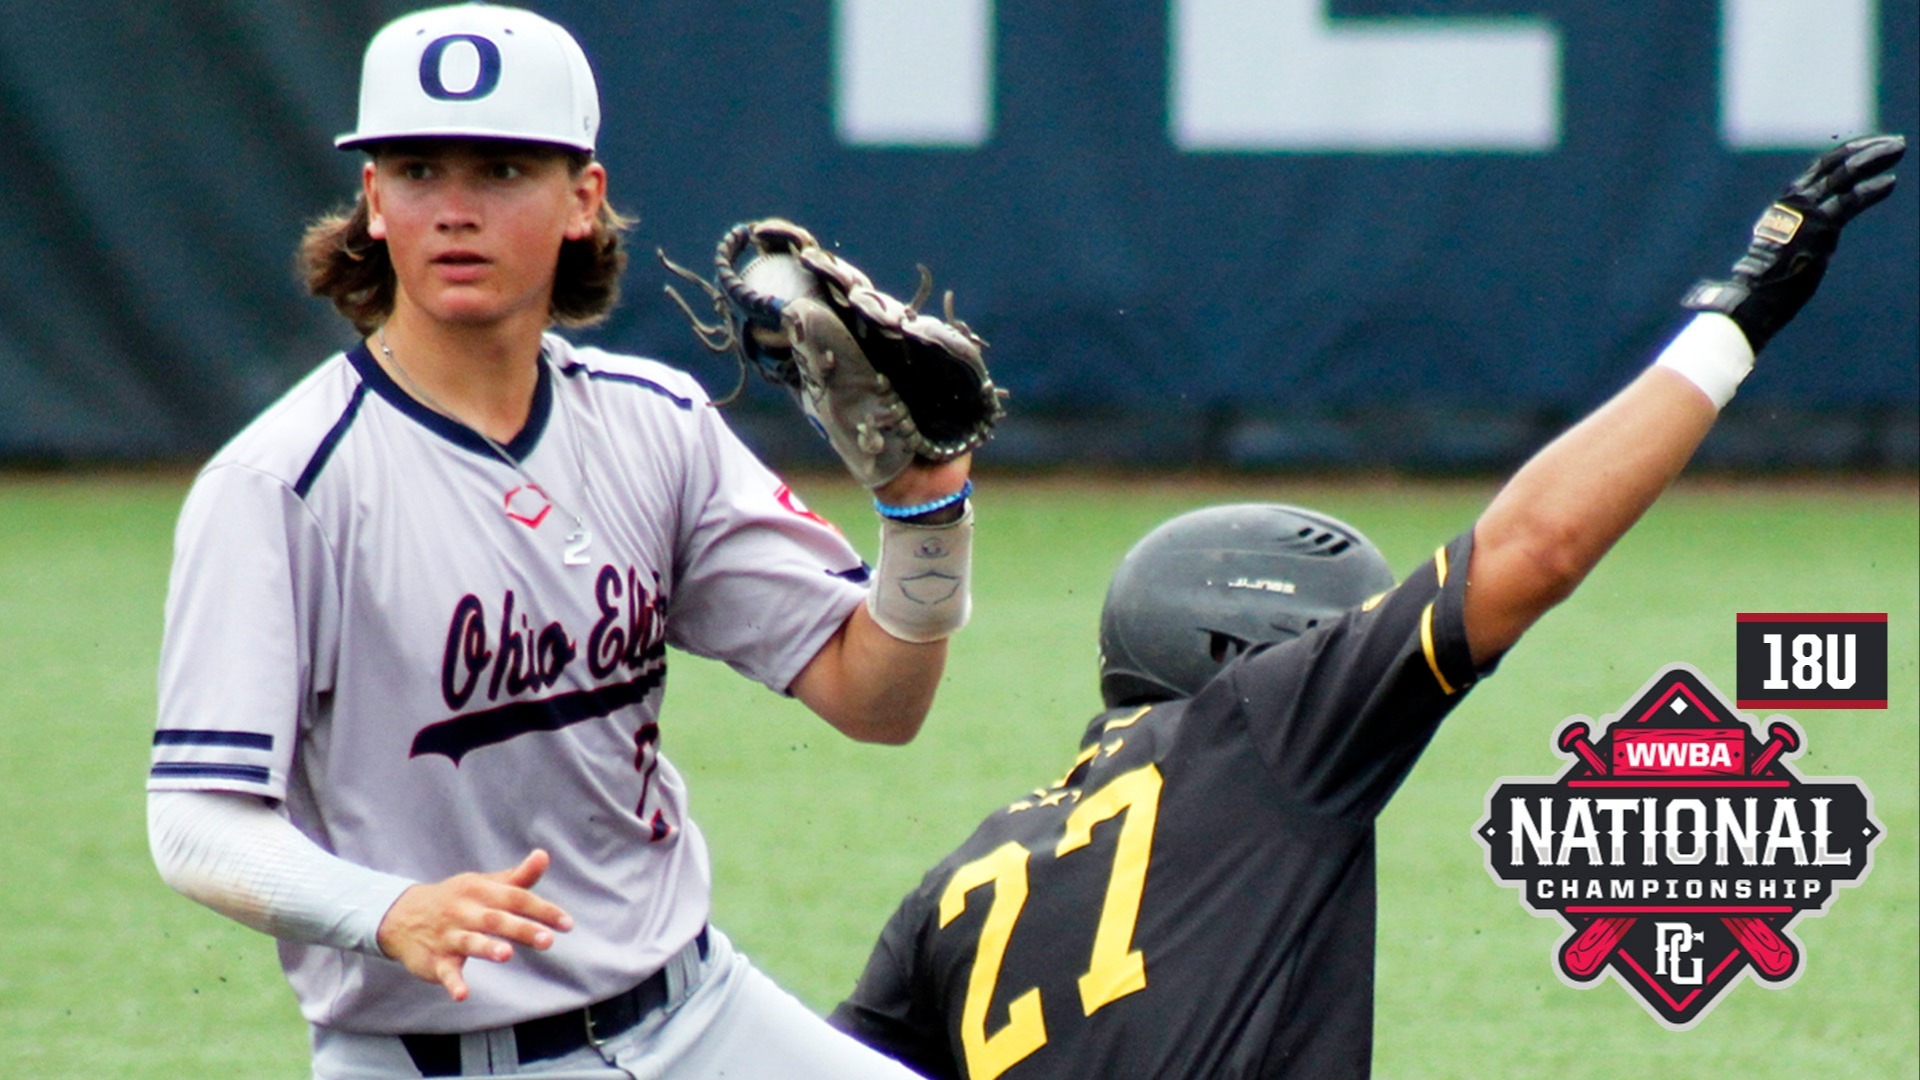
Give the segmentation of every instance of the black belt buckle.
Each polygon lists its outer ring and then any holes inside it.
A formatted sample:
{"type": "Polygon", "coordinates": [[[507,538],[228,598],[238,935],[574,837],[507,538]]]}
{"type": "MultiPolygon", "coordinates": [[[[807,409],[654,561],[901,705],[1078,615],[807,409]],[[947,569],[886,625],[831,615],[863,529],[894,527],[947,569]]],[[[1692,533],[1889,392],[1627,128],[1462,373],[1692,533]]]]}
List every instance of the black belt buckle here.
{"type": "MultiPolygon", "coordinates": [[[[515,1026],[520,1061],[524,1063],[557,1057],[584,1047],[599,1049],[669,1003],[668,969],[663,968],[626,992],[571,1012],[523,1022],[515,1026]]],[[[708,928],[703,927],[693,942],[701,959],[705,961],[709,950],[708,928]]]]}
{"type": "Polygon", "coordinates": [[[598,1050],[607,1042],[630,1030],[646,1015],[666,1002],[666,975],[662,971],[644,981],[629,992],[585,1008],[581,1012],[586,1045],[598,1050]]]}
{"type": "MultiPolygon", "coordinates": [[[[585,1047],[599,1049],[668,1003],[668,974],[664,968],[627,991],[580,1009],[521,1022],[514,1025],[519,1062],[528,1063],[561,1056],[585,1047]]],[[[410,1057],[425,1077],[460,1076],[460,1035],[399,1035],[410,1057]]],[[[702,961],[709,953],[709,933],[704,926],[693,942],[702,961]]]]}
{"type": "Polygon", "coordinates": [[[590,1007],[582,1010],[585,1041],[587,1046],[599,1051],[606,1042],[631,1027],[631,1024],[621,1025],[616,1018],[609,1018],[609,1026],[617,1030],[610,1031],[604,1040],[596,1033],[596,1013],[600,1010],[596,1007],[590,1007]]]}

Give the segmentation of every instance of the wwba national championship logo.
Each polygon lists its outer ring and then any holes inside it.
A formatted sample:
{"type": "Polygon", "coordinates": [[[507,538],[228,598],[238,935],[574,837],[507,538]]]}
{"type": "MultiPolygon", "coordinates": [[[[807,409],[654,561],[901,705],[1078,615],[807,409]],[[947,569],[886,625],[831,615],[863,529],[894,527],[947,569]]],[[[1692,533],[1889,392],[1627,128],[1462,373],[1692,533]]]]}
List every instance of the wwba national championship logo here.
{"type": "Polygon", "coordinates": [[[1475,833],[1496,883],[1520,889],[1520,903],[1538,917],[1558,916],[1568,931],[1553,953],[1556,972],[1570,986],[1589,989],[1611,972],[1663,1024],[1678,1031],[1697,1023],[1745,974],[1773,990],[1795,981],[1805,958],[1791,927],[1804,914],[1822,915],[1840,888],[1865,880],[1882,827],[1873,816],[1871,794],[1856,778],[1804,779],[1786,760],[1806,749],[1801,731],[1781,715],[1750,725],[1696,669],[1678,663],[1659,672],[1620,713],[1597,724],[1580,715],[1561,723],[1551,745],[1570,762],[1553,778],[1502,778],[1491,790],[1475,833]]]}

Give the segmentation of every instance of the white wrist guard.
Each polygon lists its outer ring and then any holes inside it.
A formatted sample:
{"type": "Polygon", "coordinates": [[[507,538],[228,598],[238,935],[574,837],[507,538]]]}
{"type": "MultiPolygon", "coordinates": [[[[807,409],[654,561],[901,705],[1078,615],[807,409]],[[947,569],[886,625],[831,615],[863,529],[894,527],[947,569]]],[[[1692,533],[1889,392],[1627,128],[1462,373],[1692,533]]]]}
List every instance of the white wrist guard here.
{"type": "Polygon", "coordinates": [[[917,525],[883,517],[879,560],[867,599],[868,610],[875,622],[887,633],[905,642],[926,643],[947,638],[966,624],[970,613],[970,557],[974,514],[970,503],[958,520],[942,525],[917,525]]]}
{"type": "Polygon", "coordinates": [[[1718,312],[1704,312],[1694,317],[1656,359],[1655,364],[1677,372],[1700,388],[1719,409],[1734,397],[1736,389],[1753,367],[1755,354],[1745,334],[1731,318],[1718,312]]]}

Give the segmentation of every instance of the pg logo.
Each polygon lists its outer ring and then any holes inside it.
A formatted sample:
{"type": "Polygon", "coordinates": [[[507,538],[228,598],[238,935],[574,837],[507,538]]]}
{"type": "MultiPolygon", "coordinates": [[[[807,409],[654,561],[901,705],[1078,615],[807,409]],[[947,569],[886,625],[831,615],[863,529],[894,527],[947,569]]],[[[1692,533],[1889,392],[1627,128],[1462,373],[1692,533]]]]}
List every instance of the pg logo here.
{"type": "Polygon", "coordinates": [[[1695,943],[1704,942],[1705,932],[1696,931],[1690,922],[1656,921],[1655,926],[1655,941],[1656,975],[1665,976],[1672,984],[1698,986],[1703,982],[1703,961],[1697,957],[1687,958],[1695,943]],[[1684,968],[1682,964],[1691,962],[1691,968],[1684,968]]]}
{"type": "Polygon", "coordinates": [[[1615,715],[1596,722],[1579,715],[1561,723],[1551,743],[1568,763],[1556,777],[1502,778],[1488,793],[1485,815],[1474,829],[1495,882],[1518,889],[1523,908],[1562,923],[1563,935],[1553,949],[1553,967],[1566,985],[1589,989],[1610,976],[1632,993],[1661,1024],[1678,1031],[1693,1026],[1743,978],[1774,990],[1791,985],[1803,967],[1804,951],[1794,931],[1800,919],[1828,912],[1840,889],[1859,884],[1871,869],[1873,849],[1883,833],[1867,789],[1854,778],[1803,778],[1787,759],[1805,750],[1805,735],[1785,717],[1772,716],[1762,733],[1757,722],[1736,712],[1702,674],[1684,663],[1661,670],[1615,715]]]}

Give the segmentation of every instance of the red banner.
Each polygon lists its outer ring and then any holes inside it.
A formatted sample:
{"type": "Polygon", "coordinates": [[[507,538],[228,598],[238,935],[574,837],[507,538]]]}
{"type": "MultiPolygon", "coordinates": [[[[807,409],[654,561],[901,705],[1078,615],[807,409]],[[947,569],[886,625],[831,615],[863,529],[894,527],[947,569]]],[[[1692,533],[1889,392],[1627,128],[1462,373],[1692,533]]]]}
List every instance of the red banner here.
{"type": "Polygon", "coordinates": [[[1616,777],[1685,775],[1692,776],[1712,775],[1741,776],[1745,773],[1745,730],[1738,728],[1722,729],[1617,729],[1613,732],[1612,775],[1616,777]]]}

